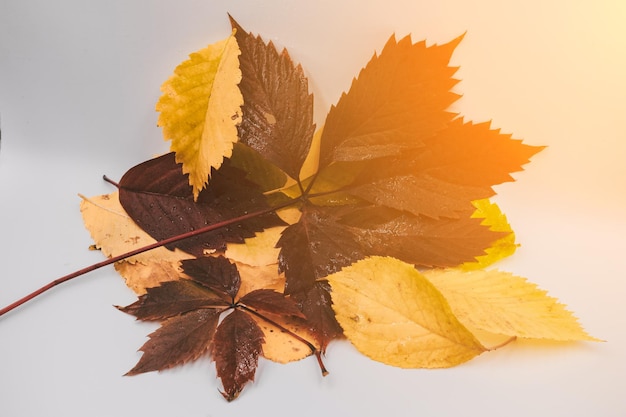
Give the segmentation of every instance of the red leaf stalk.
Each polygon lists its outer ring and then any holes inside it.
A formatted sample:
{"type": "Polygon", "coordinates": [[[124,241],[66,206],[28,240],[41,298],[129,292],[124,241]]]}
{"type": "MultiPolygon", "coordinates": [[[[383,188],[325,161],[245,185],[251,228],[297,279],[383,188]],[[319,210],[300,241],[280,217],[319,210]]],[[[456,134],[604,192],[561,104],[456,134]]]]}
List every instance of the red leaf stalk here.
{"type": "Polygon", "coordinates": [[[278,210],[287,207],[296,203],[299,199],[294,199],[277,206],[267,209],[251,213],[235,218],[212,224],[202,228],[159,241],[154,243],[114,257],[109,258],[105,260],[76,271],[55,280],[9,305],[0,310],[0,317],[7,313],[58,285],[103,267],[147,251],[200,235],[224,227],[278,210]]]}

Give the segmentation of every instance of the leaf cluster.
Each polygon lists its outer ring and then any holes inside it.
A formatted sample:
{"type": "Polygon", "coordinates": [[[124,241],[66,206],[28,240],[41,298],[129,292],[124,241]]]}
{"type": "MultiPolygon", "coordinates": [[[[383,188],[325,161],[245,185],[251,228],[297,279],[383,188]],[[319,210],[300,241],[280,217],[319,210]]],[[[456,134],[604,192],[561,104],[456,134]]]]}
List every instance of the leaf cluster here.
{"type": "Polygon", "coordinates": [[[191,259],[181,262],[182,271],[190,278],[164,282],[159,286],[151,288],[134,303],[119,309],[142,320],[162,320],[161,328],[150,335],[151,339],[140,349],[145,353],[136,366],[126,374],[131,375],[168,368],[196,359],[208,352],[216,363],[217,373],[224,385],[224,397],[230,401],[237,397],[247,382],[253,380],[264,339],[264,333],[254,318],[260,318],[284,330],[267,316],[278,315],[299,318],[304,317],[294,302],[277,291],[269,289],[258,289],[238,297],[241,279],[237,266],[223,256],[191,259]]]}
{"type": "MultiPolygon", "coordinates": [[[[322,129],[313,124],[313,99],[302,67],[293,63],[287,52],[246,31],[231,17],[232,35],[190,56],[163,85],[163,95],[157,105],[165,137],[172,141],[171,152],[131,168],[118,183],[121,216],[111,222],[138,225],[136,235],[157,242],[191,233],[195,235],[166,245],[176,256],[145,258],[118,264],[118,270],[141,295],[138,302],[121,309],[141,320],[162,320],[162,325],[142,348],[144,355],[129,374],[165,369],[207,354],[214,359],[228,400],[235,398],[254,374],[260,354],[285,363],[315,352],[319,359],[330,341],[345,336],[367,355],[386,363],[410,367],[454,366],[487,350],[469,328],[507,336],[536,337],[532,331],[521,334],[521,326],[481,328],[480,322],[490,320],[487,313],[476,319],[462,301],[417,269],[452,271],[450,281],[464,281],[469,273],[513,252],[514,236],[503,214],[487,199],[494,195],[493,186],[505,182],[542,148],[523,144],[485,123],[473,124],[448,110],[459,96],[453,92],[456,68],[448,63],[462,36],[440,46],[391,37],[380,53],[375,54],[329,111],[322,129]],[[275,349],[285,338],[268,340],[274,331],[309,347],[305,354],[290,355],[275,349]]],[[[109,255],[122,238],[112,245],[109,234],[89,224],[97,244],[109,255]]],[[[576,324],[566,338],[589,338],[576,324]]],[[[554,310],[555,301],[544,296],[538,309],[554,310]]],[[[535,289],[515,281],[522,294],[535,294],[535,289]]],[[[488,276],[504,283],[510,276],[496,272],[488,276]]],[[[506,298],[505,289],[480,302],[506,298]]],[[[565,309],[557,314],[566,321],[575,321],[565,309]]],[[[85,200],[82,210],[85,216],[91,204],[85,200]]]]}

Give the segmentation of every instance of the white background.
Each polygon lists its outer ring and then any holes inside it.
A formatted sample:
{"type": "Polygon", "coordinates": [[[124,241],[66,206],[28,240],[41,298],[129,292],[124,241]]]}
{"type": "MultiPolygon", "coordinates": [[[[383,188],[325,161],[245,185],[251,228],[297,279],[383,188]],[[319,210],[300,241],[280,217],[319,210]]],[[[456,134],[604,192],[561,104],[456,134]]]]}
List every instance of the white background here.
{"type": "Polygon", "coordinates": [[[325,360],[331,375],[322,379],[313,358],[285,366],[262,361],[257,380],[231,405],[222,400],[212,364],[206,360],[173,371],[122,378],[141,356],[136,352],[154,326],[139,323],[111,306],[132,303],[134,296],[110,267],[64,285],[0,319],[0,416],[304,416],[337,415],[626,416],[623,378],[626,373],[626,316],[624,258],[626,227],[626,110],[626,1],[456,1],[364,0],[251,1],[0,0],[0,108],[2,135],[0,154],[0,305],[5,305],[59,276],[101,260],[101,254],[86,250],[91,241],[79,215],[77,194],[94,195],[112,191],[100,175],[118,178],[130,167],[166,149],[153,111],[160,85],[188,54],[229,35],[228,11],[246,28],[285,48],[305,67],[316,102],[316,120],[321,125],[326,112],[370,57],[394,32],[400,37],[412,32],[414,41],[445,42],[468,31],[452,60],[460,66],[458,91],[465,95],[454,108],[473,121],[493,120],[493,124],[533,145],[549,145],[513,182],[498,187],[497,199],[517,233],[522,248],[498,267],[529,278],[570,306],[590,333],[608,342],[563,344],[520,342],[450,370],[400,370],[361,357],[348,343],[332,343],[325,360]]]}

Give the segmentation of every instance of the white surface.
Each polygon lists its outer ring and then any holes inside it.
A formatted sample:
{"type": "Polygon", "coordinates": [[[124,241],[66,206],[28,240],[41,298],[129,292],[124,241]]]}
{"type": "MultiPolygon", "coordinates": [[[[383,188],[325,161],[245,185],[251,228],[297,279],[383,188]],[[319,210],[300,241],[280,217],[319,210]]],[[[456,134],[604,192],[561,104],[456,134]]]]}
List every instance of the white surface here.
{"type": "Polygon", "coordinates": [[[55,278],[102,259],[100,254],[86,250],[91,241],[79,215],[77,192],[92,196],[112,190],[100,180],[103,173],[117,179],[130,167],[166,149],[153,111],[161,83],[188,54],[229,34],[228,11],[245,27],[286,48],[307,72],[315,96],[318,123],[376,49],[380,49],[392,32],[440,43],[468,31],[452,60],[461,67],[458,91],[465,95],[455,108],[474,121],[489,121],[531,144],[550,145],[513,182],[500,187],[498,200],[513,226],[523,247],[498,267],[529,278],[569,305],[589,332],[607,343],[558,345],[521,342],[449,370],[400,370],[370,361],[345,343],[331,344],[326,361],[331,374],[322,379],[312,358],[288,366],[262,362],[256,381],[231,405],[221,399],[213,366],[207,361],[164,373],[122,378],[141,356],[136,352],[154,326],[137,323],[111,306],[131,303],[135,298],[110,267],[75,280],[0,319],[0,416],[302,416],[339,415],[626,416],[623,380],[626,370],[624,239],[626,235],[626,130],[624,126],[626,90],[626,3],[620,1],[571,2],[567,1],[473,2],[356,1],[143,1],[1,0],[0,5],[0,105],[2,136],[0,155],[0,306],[7,304],[55,278]]]}

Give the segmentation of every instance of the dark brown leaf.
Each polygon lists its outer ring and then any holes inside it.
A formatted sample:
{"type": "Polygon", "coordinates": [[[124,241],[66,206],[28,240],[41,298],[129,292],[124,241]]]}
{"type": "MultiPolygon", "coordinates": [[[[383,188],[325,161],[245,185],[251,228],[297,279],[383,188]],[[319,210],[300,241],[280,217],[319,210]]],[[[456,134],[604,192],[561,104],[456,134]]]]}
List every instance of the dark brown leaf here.
{"type": "Polygon", "coordinates": [[[416,216],[383,207],[370,207],[354,211],[351,216],[343,219],[344,225],[349,228],[368,256],[391,256],[412,264],[431,267],[453,267],[465,262],[474,261],[476,256],[484,255],[484,251],[496,240],[508,234],[492,231],[486,226],[481,225],[481,219],[470,217],[471,212],[467,212],[457,219],[444,218],[434,219],[423,216],[416,216]]]}
{"type": "MultiPolygon", "coordinates": [[[[196,203],[193,199],[192,189],[188,184],[187,175],[182,174],[181,165],[176,163],[173,152],[132,167],[120,180],[120,202],[127,213],[140,227],[157,240],[161,240],[250,213],[267,209],[268,205],[264,197],[255,184],[246,180],[244,172],[230,166],[229,161],[225,160],[221,168],[213,173],[210,184],[200,194],[196,203]]],[[[274,213],[260,215],[252,219],[229,225],[214,231],[170,245],[169,248],[177,247],[197,256],[202,256],[205,250],[224,250],[227,242],[242,243],[246,237],[252,237],[256,232],[268,227],[284,224],[274,213]]]]}
{"type": "Polygon", "coordinates": [[[352,195],[371,202],[375,205],[387,207],[408,212],[416,216],[422,215],[434,218],[446,217],[451,218],[458,218],[461,212],[466,212],[473,208],[471,201],[489,197],[492,193],[490,188],[460,185],[441,180],[427,173],[416,170],[409,172],[395,168],[403,161],[393,160],[385,160],[387,169],[376,170],[378,175],[372,175],[372,170],[364,171],[367,179],[362,179],[362,186],[356,183],[347,190],[352,195]],[[382,171],[389,175],[384,175],[382,171]]]}
{"type": "Polygon", "coordinates": [[[217,329],[212,349],[212,356],[216,363],[217,374],[222,381],[224,391],[223,396],[229,401],[235,400],[248,382],[253,381],[258,363],[258,358],[262,351],[262,346],[264,339],[263,333],[254,320],[248,314],[236,308],[232,313],[226,316],[217,329]]]}
{"type": "Polygon", "coordinates": [[[191,277],[193,281],[221,294],[225,294],[230,298],[230,302],[233,303],[241,285],[241,278],[237,266],[222,256],[216,257],[204,257],[180,261],[184,272],[191,277]]]}
{"type": "Polygon", "coordinates": [[[285,294],[292,294],[298,292],[307,291],[312,288],[316,280],[338,271],[343,267],[349,265],[365,256],[360,246],[348,229],[343,225],[336,223],[336,216],[347,209],[343,207],[319,207],[308,204],[302,207],[302,215],[299,222],[286,228],[277,244],[281,249],[279,256],[279,271],[286,274],[285,294]]]}
{"type": "Polygon", "coordinates": [[[299,309],[295,302],[276,291],[268,289],[258,289],[246,294],[239,299],[239,303],[243,304],[256,310],[273,314],[288,316],[292,316],[304,318],[303,314],[299,309]]]}
{"type": "Polygon", "coordinates": [[[297,179],[304,161],[309,151],[315,127],[313,123],[313,97],[308,91],[308,82],[300,65],[294,65],[286,50],[279,53],[271,42],[267,44],[260,38],[248,33],[231,17],[231,24],[236,30],[235,36],[241,50],[240,61],[240,68],[242,72],[242,80],[239,85],[244,101],[242,123],[238,126],[240,141],[258,152],[293,178],[297,179]]]}
{"type": "Polygon", "coordinates": [[[335,314],[332,308],[332,303],[330,293],[330,287],[327,281],[322,280],[316,282],[313,287],[307,290],[293,294],[291,297],[296,301],[306,317],[309,328],[316,337],[323,353],[329,342],[342,336],[343,331],[335,318],[335,314]]]}
{"type": "Polygon", "coordinates": [[[150,335],[150,340],[139,349],[144,353],[135,367],[125,375],[134,375],[147,372],[164,370],[194,360],[208,352],[218,321],[220,310],[201,309],[189,312],[183,315],[170,318],[163,322],[161,327],[150,335]]]}
{"type": "Polygon", "coordinates": [[[188,312],[192,310],[213,307],[225,307],[229,305],[221,298],[213,292],[189,280],[182,279],[175,281],[169,281],[163,282],[160,286],[152,288],[147,288],[147,293],[140,296],[138,301],[126,307],[117,307],[122,311],[135,316],[140,320],[160,320],[188,312]]]}

